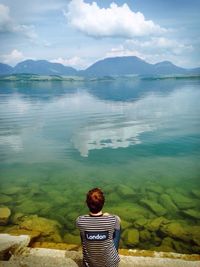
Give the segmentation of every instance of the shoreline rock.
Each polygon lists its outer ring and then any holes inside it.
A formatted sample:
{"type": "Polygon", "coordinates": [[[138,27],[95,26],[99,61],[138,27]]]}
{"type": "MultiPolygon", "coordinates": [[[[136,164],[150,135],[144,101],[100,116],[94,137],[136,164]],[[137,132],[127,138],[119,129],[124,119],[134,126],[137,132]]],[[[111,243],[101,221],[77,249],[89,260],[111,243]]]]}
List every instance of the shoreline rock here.
{"type": "MultiPolygon", "coordinates": [[[[82,267],[82,253],[79,247],[63,247],[61,250],[57,248],[41,248],[41,243],[39,248],[36,247],[34,248],[27,247],[29,242],[29,237],[25,236],[19,236],[15,237],[8,235],[4,235],[4,239],[2,234],[0,234],[0,252],[4,252],[1,255],[12,248],[12,253],[10,259],[9,258],[5,261],[3,257],[0,260],[0,266],[5,267],[19,267],[23,266],[36,267],[34,266],[41,267],[45,266],[52,267],[56,266],[59,267],[82,267]]],[[[174,253],[149,251],[142,250],[124,249],[120,249],[119,252],[121,260],[118,267],[173,267],[200,267],[200,255],[187,255],[174,253]]]]}
{"type": "Polygon", "coordinates": [[[11,214],[11,211],[8,207],[4,206],[5,207],[0,207],[0,225],[7,225],[9,219],[11,214]]]}

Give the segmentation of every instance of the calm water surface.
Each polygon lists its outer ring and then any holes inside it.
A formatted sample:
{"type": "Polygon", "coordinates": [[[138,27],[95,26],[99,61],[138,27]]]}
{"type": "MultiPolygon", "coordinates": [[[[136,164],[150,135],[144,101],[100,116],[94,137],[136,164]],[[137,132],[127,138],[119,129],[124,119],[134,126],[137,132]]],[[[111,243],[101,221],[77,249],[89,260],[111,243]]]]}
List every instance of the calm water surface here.
{"type": "Polygon", "coordinates": [[[192,79],[143,80],[135,79],[119,79],[115,81],[77,82],[21,82],[15,83],[9,82],[0,84],[0,175],[2,204],[10,207],[13,214],[20,212],[27,215],[34,214],[59,221],[64,232],[69,231],[74,237],[78,235],[73,223],[77,215],[81,214],[87,211],[84,204],[85,194],[91,187],[99,187],[104,190],[107,199],[105,209],[121,216],[123,220],[133,222],[142,216],[148,219],[156,218],[161,215],[170,220],[184,221],[189,225],[200,225],[198,217],[186,215],[187,208],[179,209],[174,213],[165,206],[163,214],[146,205],[144,200],[149,200],[163,205],[160,195],[166,194],[177,204],[173,197],[175,191],[195,203],[194,212],[200,212],[198,194],[200,186],[200,123],[199,119],[200,111],[200,79],[192,79]]]}

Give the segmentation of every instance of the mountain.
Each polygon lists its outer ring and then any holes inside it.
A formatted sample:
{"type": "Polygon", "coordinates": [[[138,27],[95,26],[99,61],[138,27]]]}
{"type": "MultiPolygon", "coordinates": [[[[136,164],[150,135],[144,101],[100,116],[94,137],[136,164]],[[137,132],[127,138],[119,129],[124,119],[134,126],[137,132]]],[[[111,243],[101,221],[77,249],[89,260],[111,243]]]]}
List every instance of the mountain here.
{"type": "Polygon", "coordinates": [[[132,75],[171,75],[181,74],[194,75],[200,75],[200,68],[190,69],[186,69],[179,67],[168,61],[164,61],[159,63],[153,64],[148,63],[141,59],[137,57],[133,56],[126,56],[122,57],[117,57],[107,58],[100,60],[93,64],[85,70],[78,71],[72,67],[68,67],[58,63],[52,63],[45,60],[26,60],[17,64],[14,68],[8,65],[0,63],[0,75],[13,74],[26,74],[49,75],[57,75],[74,76],[97,77],[113,76],[132,75]]]}
{"type": "Polygon", "coordinates": [[[188,70],[177,66],[172,63],[168,61],[164,61],[156,64],[150,64],[139,58],[134,56],[126,56],[124,57],[120,57],[108,58],[98,61],[92,65],[83,72],[86,76],[94,76],[117,75],[130,75],[128,74],[137,75],[159,75],[190,74],[198,74],[200,73],[199,69],[188,70]]]}
{"type": "Polygon", "coordinates": [[[186,74],[187,70],[183,68],[177,66],[168,61],[164,61],[153,65],[154,67],[154,74],[156,74],[160,75],[160,74],[164,75],[175,74],[186,74]]]}
{"type": "Polygon", "coordinates": [[[10,66],[6,64],[0,63],[0,75],[12,74],[11,73],[13,72],[13,68],[10,66]]]}
{"type": "Polygon", "coordinates": [[[25,60],[25,61],[18,63],[15,67],[13,71],[15,74],[18,73],[26,73],[44,75],[75,75],[78,73],[77,72],[74,68],[70,67],[67,67],[61,64],[57,63],[52,63],[45,60],[36,60],[38,61],[30,60],[25,60]]]}
{"type": "Polygon", "coordinates": [[[87,76],[95,76],[116,75],[123,75],[136,74],[140,75],[151,74],[155,71],[153,65],[146,62],[137,57],[133,56],[128,56],[130,57],[118,57],[108,58],[98,61],[85,70],[84,73],[87,76]]]}

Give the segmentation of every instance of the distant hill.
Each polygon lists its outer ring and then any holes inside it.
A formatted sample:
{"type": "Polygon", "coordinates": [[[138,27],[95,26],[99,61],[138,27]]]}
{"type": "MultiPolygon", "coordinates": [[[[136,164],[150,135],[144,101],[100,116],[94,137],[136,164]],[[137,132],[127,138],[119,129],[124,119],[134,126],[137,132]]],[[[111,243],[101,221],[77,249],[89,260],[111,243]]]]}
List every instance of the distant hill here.
{"type": "Polygon", "coordinates": [[[13,68],[10,66],[6,64],[0,63],[0,74],[2,75],[11,74],[13,72],[13,68]]]}
{"type": "Polygon", "coordinates": [[[85,70],[84,73],[85,75],[94,76],[116,75],[142,74],[151,74],[153,71],[153,66],[150,64],[136,57],[116,57],[112,58],[108,58],[98,61],[85,70]]]}
{"type": "Polygon", "coordinates": [[[186,74],[187,70],[183,68],[179,67],[168,61],[164,61],[153,65],[154,69],[154,74],[159,74],[160,76],[160,74],[164,75],[175,74],[186,74]]]}
{"type": "Polygon", "coordinates": [[[127,56],[125,57],[118,57],[108,58],[98,61],[92,65],[84,71],[83,72],[84,75],[89,76],[122,75],[164,75],[185,74],[200,74],[200,68],[192,69],[186,69],[179,67],[168,61],[164,61],[156,64],[150,64],[139,58],[134,56],[127,56]]]}
{"type": "Polygon", "coordinates": [[[97,77],[112,76],[135,75],[170,75],[183,74],[200,75],[200,68],[190,69],[186,69],[179,67],[168,61],[164,61],[156,64],[150,64],[139,58],[134,56],[127,56],[125,57],[117,57],[107,58],[100,60],[93,64],[85,70],[78,71],[71,67],[65,66],[59,63],[52,63],[45,60],[26,60],[17,64],[15,67],[0,63],[0,75],[15,74],[26,74],[49,75],[57,75],[74,76],[97,77]]]}
{"type": "Polygon", "coordinates": [[[24,61],[19,63],[14,67],[13,72],[13,73],[17,74],[18,73],[27,73],[31,74],[48,75],[75,75],[78,73],[77,72],[74,68],[65,66],[61,64],[57,63],[52,63],[45,60],[36,60],[38,61],[30,60],[26,60],[24,61]]]}

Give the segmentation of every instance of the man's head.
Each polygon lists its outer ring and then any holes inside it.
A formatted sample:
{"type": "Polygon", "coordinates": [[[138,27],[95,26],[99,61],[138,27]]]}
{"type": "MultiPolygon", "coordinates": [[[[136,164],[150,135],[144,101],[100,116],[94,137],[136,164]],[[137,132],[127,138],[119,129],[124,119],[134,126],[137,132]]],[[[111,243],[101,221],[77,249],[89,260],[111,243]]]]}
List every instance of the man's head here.
{"type": "Polygon", "coordinates": [[[90,190],[87,194],[86,202],[88,207],[90,211],[90,212],[95,213],[97,213],[101,211],[103,207],[105,199],[104,196],[103,192],[98,188],[93,188],[95,189],[90,190]]]}

